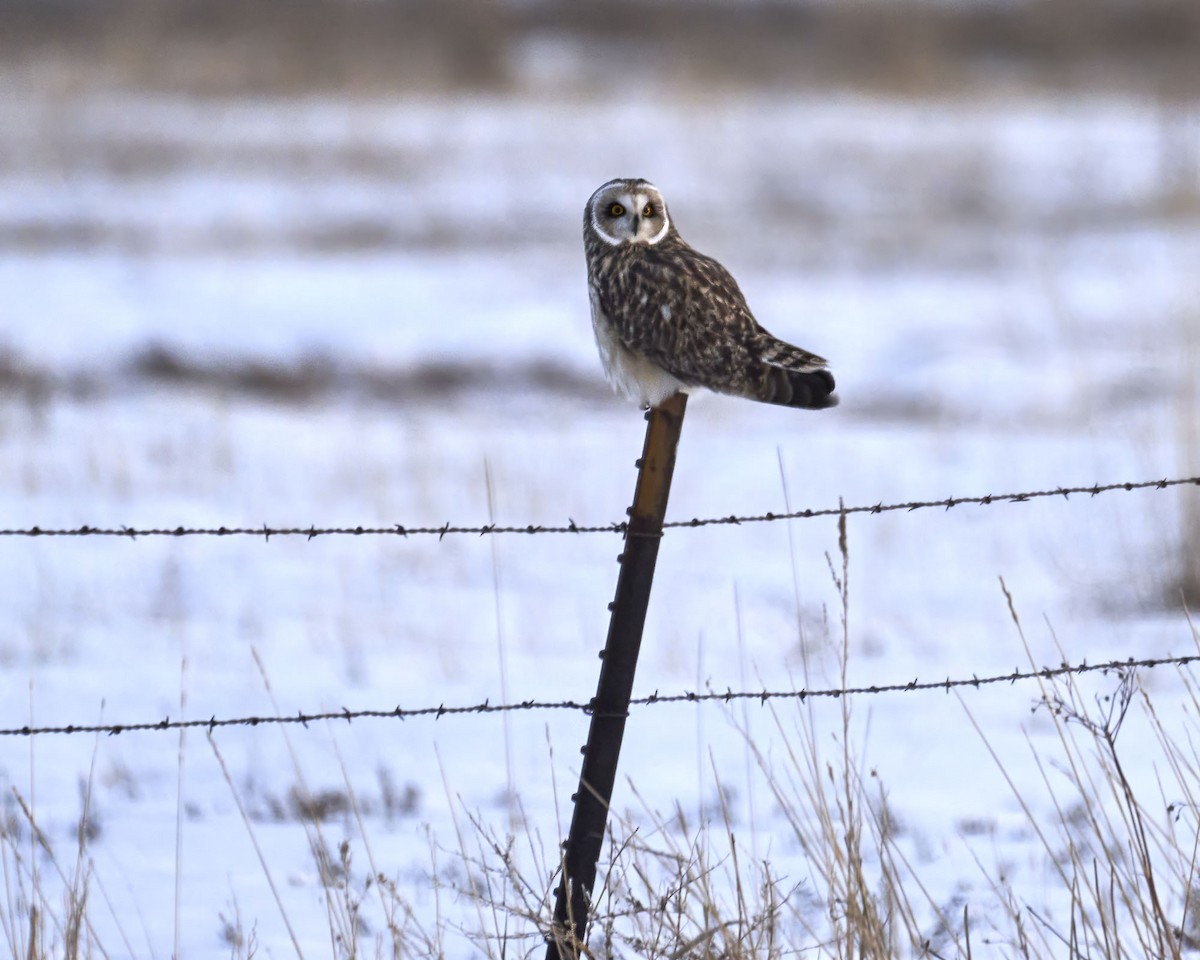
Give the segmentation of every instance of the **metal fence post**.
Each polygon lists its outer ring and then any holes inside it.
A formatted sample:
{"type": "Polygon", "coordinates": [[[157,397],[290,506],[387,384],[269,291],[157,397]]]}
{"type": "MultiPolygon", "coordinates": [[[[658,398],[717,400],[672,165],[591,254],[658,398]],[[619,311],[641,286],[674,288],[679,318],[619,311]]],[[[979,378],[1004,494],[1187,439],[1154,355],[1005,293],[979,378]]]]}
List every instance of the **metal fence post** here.
{"type": "Polygon", "coordinates": [[[553,929],[548,939],[547,960],[574,960],[579,957],[586,933],[589,911],[629,705],[674,465],[687,399],[685,394],[677,393],[646,413],[648,424],[633,503],[629,515],[614,600],[610,605],[611,617],[596,694],[591,704],[591,722],[583,756],[579,786],[573,797],[574,810],[563,854],[561,879],[557,889],[553,929]]]}

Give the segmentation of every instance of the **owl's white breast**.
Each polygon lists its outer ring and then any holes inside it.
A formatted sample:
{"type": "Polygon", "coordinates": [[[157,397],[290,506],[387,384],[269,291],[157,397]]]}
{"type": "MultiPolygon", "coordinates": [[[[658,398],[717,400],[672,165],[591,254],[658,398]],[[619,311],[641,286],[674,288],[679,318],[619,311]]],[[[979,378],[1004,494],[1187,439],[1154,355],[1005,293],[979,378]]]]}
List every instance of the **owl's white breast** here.
{"type": "Polygon", "coordinates": [[[600,306],[596,290],[590,289],[591,312],[594,331],[606,377],[618,393],[642,406],[656,406],[676,392],[687,389],[683,383],[656,364],[632,351],[620,341],[600,306]]]}

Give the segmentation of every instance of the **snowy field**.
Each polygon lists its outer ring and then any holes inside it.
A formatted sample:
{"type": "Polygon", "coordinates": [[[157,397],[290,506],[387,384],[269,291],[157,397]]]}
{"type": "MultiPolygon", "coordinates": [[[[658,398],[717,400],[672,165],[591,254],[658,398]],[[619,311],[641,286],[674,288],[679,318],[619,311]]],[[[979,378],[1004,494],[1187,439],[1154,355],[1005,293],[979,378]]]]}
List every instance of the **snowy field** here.
{"type": "MultiPolygon", "coordinates": [[[[644,431],[641,415],[608,394],[593,353],[579,217],[590,190],[613,175],[647,176],[663,189],[682,234],[731,268],[765,327],[831,359],[843,404],[819,415],[706,396],[689,405],[669,515],[684,518],[927,499],[1200,474],[1196,429],[1200,340],[1200,110],[1125,99],[970,99],[923,103],[850,97],[737,96],[702,105],[682,94],[639,100],[195,101],[126,97],[0,100],[0,367],[0,527],[604,523],[624,518],[644,431]],[[197,379],[148,378],[137,360],[153,349],[198,368],[334,366],[347,385],[298,398],[197,379]],[[403,380],[446,366],[481,374],[390,396],[356,390],[355,374],[403,380]]],[[[90,792],[90,943],[97,957],[244,956],[251,928],[261,956],[337,956],[325,904],[382,872],[413,911],[407,929],[443,927],[448,959],[477,954],[471,932],[494,922],[451,888],[465,885],[461,848],[513,833],[534,877],[565,834],[587,717],[546,712],[252,728],[204,732],[0,738],[9,921],[34,877],[56,908],[55,863],[71,874],[84,795],[90,792]],[[324,794],[323,843],[350,842],[350,878],[319,869],[296,801],[324,794]],[[31,809],[55,859],[35,843],[16,795],[31,809]]],[[[616,573],[617,535],[276,539],[0,539],[0,727],[590,698],[616,573]]],[[[1179,594],[1187,551],[1200,550],[1200,491],[1179,489],[849,518],[849,684],[1002,674],[1030,664],[998,580],[1010,590],[1036,665],[1196,653],[1179,594]]],[[[1074,788],[1036,684],[852,699],[849,744],[886,799],[911,869],[955,921],[970,907],[976,956],[1013,949],[989,876],[1005,874],[1020,901],[1065,930],[1063,883],[972,717],[1038,822],[1057,822],[1047,782],[1069,799],[1074,788]]],[[[663,542],[635,694],[840,684],[837,522],[829,519],[670,531],[663,542]]],[[[740,729],[783,778],[801,708],[751,704],[635,708],[614,799],[621,834],[677,830],[684,847],[701,834],[720,858],[730,818],[741,856],[811,890],[811,868],[740,729]]],[[[1176,795],[1157,743],[1135,707],[1118,743],[1150,816],[1163,820],[1176,795]]],[[[1141,676],[1162,725],[1182,742],[1196,733],[1192,698],[1167,667],[1141,676]]],[[[842,703],[821,699],[803,707],[831,764],[843,757],[842,703]]],[[[372,890],[363,905],[363,954],[374,957],[385,918],[372,890]]],[[[1081,690],[1108,694],[1115,678],[1087,677],[1081,690]]]]}

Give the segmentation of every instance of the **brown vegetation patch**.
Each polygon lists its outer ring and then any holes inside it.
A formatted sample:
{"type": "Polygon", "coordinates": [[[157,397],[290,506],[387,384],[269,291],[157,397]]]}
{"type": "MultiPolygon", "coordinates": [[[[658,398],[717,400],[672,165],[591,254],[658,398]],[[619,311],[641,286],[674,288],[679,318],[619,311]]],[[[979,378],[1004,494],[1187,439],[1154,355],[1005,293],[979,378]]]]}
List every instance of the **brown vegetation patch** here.
{"type": "Polygon", "coordinates": [[[23,361],[11,353],[0,352],[0,398],[38,404],[65,397],[72,399],[119,394],[137,389],[210,391],[220,395],[296,404],[339,399],[396,405],[427,402],[444,402],[455,398],[504,393],[546,394],[589,400],[610,395],[599,376],[586,375],[548,357],[494,364],[453,360],[422,361],[409,366],[365,366],[319,354],[288,360],[242,358],[227,360],[191,357],[162,345],[145,348],[110,369],[56,371],[23,361]]]}
{"type": "Polygon", "coordinates": [[[764,3],[610,0],[508,4],[453,0],[364,3],[345,0],[244,0],[235,4],[198,0],[129,0],[58,2],[18,0],[0,6],[0,60],[26,76],[68,91],[108,84],[211,95],[329,91],[393,95],[436,87],[504,88],[519,80],[515,52],[530,37],[555,36],[577,51],[576,82],[593,84],[652,77],[682,82],[861,85],[914,94],[951,90],[965,81],[985,86],[1013,78],[1049,85],[1128,86],[1165,93],[1194,93],[1200,86],[1200,5],[1188,0],[1098,3],[1093,0],[996,3],[764,3]]]}

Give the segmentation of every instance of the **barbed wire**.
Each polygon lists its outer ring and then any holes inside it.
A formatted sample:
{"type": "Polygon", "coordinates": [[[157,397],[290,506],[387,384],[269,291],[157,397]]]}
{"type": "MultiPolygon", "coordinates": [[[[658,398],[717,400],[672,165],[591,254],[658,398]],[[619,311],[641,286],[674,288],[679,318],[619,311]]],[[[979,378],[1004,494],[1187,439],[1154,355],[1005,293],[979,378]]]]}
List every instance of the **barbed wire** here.
{"type": "MultiPolygon", "coordinates": [[[[400,524],[388,526],[299,527],[243,526],[195,527],[184,526],[140,528],[127,526],[103,527],[86,524],[76,528],[43,528],[39,526],[0,529],[0,537],[52,538],[85,537],[129,538],[210,536],[217,537],[302,537],[309,540],[326,536],[437,536],[439,541],[448,535],[626,533],[627,521],[583,526],[568,518],[567,525],[508,525],[490,524],[474,526],[450,524],[410,527],[400,524]]],[[[868,505],[799,510],[790,512],[674,520],[663,523],[664,529],[747,524],[857,514],[878,514],[934,508],[950,509],[957,506],[1023,503],[1039,499],[1085,495],[1092,497],[1114,491],[1159,490],[1188,485],[1200,486],[1200,476],[1181,478],[1075,486],[1022,492],[868,505]]]]}
{"type": "MultiPolygon", "coordinates": [[[[402,719],[485,714],[540,710],[571,710],[591,714],[592,702],[528,700],[514,703],[492,704],[488,701],[470,706],[432,706],[406,709],[399,706],[389,710],[341,710],[287,715],[175,720],[168,717],[158,721],[124,723],[0,728],[0,737],[24,737],[48,735],[103,734],[115,736],[125,733],[199,729],[211,731],[222,727],[299,724],[303,726],[320,721],[352,721],[362,719],[402,719]]],[[[803,702],[809,699],[952,690],[963,688],[979,689],[983,686],[1097,672],[1102,673],[1163,666],[1186,666],[1200,661],[1200,654],[1114,660],[1097,663],[1062,664],[987,676],[925,681],[915,678],[907,682],[810,690],[768,691],[687,692],[667,695],[657,693],[630,700],[630,706],[653,706],[678,703],[706,703],[715,702],[793,700],[803,702]]]]}

